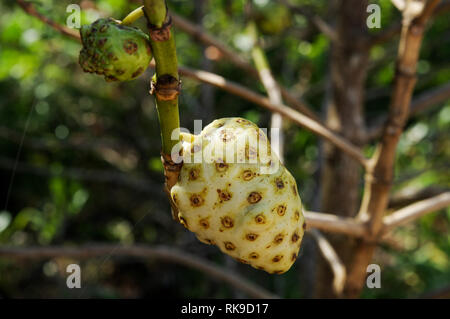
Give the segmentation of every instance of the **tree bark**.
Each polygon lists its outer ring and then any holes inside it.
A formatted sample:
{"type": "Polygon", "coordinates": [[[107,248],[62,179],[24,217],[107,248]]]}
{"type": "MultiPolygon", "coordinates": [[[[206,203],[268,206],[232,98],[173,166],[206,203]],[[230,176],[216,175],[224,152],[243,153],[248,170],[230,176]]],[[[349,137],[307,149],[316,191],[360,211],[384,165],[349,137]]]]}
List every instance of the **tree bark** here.
{"type": "MultiPolygon", "coordinates": [[[[365,129],[363,111],[364,88],[367,72],[368,52],[363,45],[366,35],[366,9],[369,2],[358,0],[337,0],[333,2],[334,10],[337,14],[336,26],[337,42],[332,45],[330,66],[331,72],[331,90],[332,95],[326,116],[326,121],[329,126],[356,145],[363,144],[365,129]]],[[[359,206],[359,193],[362,169],[359,163],[329,143],[324,143],[324,150],[325,161],[321,179],[322,206],[321,210],[335,213],[342,216],[352,217],[357,214],[359,206]]],[[[333,277],[330,266],[320,257],[318,266],[317,277],[318,275],[315,297],[322,298],[332,298],[339,297],[334,294],[332,287],[333,277]]],[[[350,261],[351,253],[354,243],[353,239],[340,235],[329,235],[328,238],[346,266],[350,261]]]]}

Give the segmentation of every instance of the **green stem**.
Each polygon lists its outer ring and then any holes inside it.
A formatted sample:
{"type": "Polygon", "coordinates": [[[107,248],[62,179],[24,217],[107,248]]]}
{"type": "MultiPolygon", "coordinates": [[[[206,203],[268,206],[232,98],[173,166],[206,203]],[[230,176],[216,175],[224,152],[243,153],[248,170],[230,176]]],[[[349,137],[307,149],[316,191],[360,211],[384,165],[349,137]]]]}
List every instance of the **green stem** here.
{"type": "MultiPolygon", "coordinates": [[[[171,150],[180,140],[171,140],[171,135],[174,129],[179,129],[179,123],[178,96],[175,100],[163,101],[156,98],[156,105],[159,118],[162,142],[162,151],[167,154],[171,154],[171,150]]],[[[168,40],[164,41],[154,41],[150,39],[153,54],[156,66],[156,82],[163,75],[170,75],[178,80],[178,68],[175,43],[172,32],[170,32],[170,36],[168,40]]],[[[149,23],[157,27],[162,27],[165,20],[167,12],[165,0],[144,0],[144,10],[149,23]]]]}
{"type": "Polygon", "coordinates": [[[130,25],[140,18],[144,15],[143,8],[143,6],[142,6],[138,8],[129,13],[122,21],[121,24],[124,25],[130,25]]]}

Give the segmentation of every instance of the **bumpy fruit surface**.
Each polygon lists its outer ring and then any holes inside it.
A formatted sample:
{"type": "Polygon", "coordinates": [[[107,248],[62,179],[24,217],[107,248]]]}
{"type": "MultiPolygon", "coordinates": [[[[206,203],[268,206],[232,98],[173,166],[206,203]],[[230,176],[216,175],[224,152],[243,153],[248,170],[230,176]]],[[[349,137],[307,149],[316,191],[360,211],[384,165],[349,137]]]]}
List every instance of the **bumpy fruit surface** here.
{"type": "Polygon", "coordinates": [[[241,118],[226,118],[213,121],[199,135],[181,134],[182,147],[181,151],[184,161],[177,184],[171,190],[171,196],[178,209],[180,222],[188,229],[196,234],[197,238],[204,243],[217,245],[223,252],[230,255],[239,261],[270,273],[284,273],[290,268],[297,258],[305,227],[305,221],[302,211],[302,205],[295,180],[286,168],[281,163],[275,153],[271,152],[270,145],[264,132],[251,122],[241,118]]]}
{"type": "Polygon", "coordinates": [[[105,77],[106,81],[124,81],[133,80],[144,72],[148,66],[152,58],[151,49],[148,36],[138,29],[133,27],[120,25],[116,20],[109,18],[107,19],[99,19],[90,25],[83,25],[80,30],[83,47],[79,56],[79,63],[85,72],[96,73],[105,77]]]}

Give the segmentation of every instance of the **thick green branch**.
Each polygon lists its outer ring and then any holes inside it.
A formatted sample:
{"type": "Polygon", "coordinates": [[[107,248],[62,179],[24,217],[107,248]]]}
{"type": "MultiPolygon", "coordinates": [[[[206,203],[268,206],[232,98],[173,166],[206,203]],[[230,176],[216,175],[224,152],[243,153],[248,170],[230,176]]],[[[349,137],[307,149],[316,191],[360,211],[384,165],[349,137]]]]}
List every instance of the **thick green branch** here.
{"type": "MultiPolygon", "coordinates": [[[[156,77],[155,82],[158,83],[162,76],[168,75],[179,81],[176,51],[174,38],[170,30],[170,26],[164,26],[167,21],[167,8],[164,0],[144,0],[144,7],[143,9],[150,27],[150,34],[152,28],[164,28],[168,34],[166,39],[155,39],[150,35],[151,44],[156,66],[156,77]]],[[[161,129],[162,147],[163,153],[170,154],[172,149],[178,142],[178,140],[171,140],[172,131],[179,128],[178,96],[176,96],[172,99],[161,99],[156,93],[156,102],[161,129]]]]}

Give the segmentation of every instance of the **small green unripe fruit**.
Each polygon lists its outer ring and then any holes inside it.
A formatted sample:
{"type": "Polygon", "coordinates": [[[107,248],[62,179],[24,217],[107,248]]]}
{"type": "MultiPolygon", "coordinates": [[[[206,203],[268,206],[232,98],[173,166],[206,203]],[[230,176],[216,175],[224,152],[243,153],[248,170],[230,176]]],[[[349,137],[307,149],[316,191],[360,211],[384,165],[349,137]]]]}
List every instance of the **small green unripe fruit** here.
{"type": "Polygon", "coordinates": [[[135,79],[145,71],[149,64],[152,58],[151,49],[148,36],[137,28],[122,25],[112,18],[104,19],[102,18],[89,25],[83,25],[80,30],[80,33],[83,46],[79,56],[79,62],[82,68],[86,72],[104,75],[106,81],[126,81],[135,79]]]}

